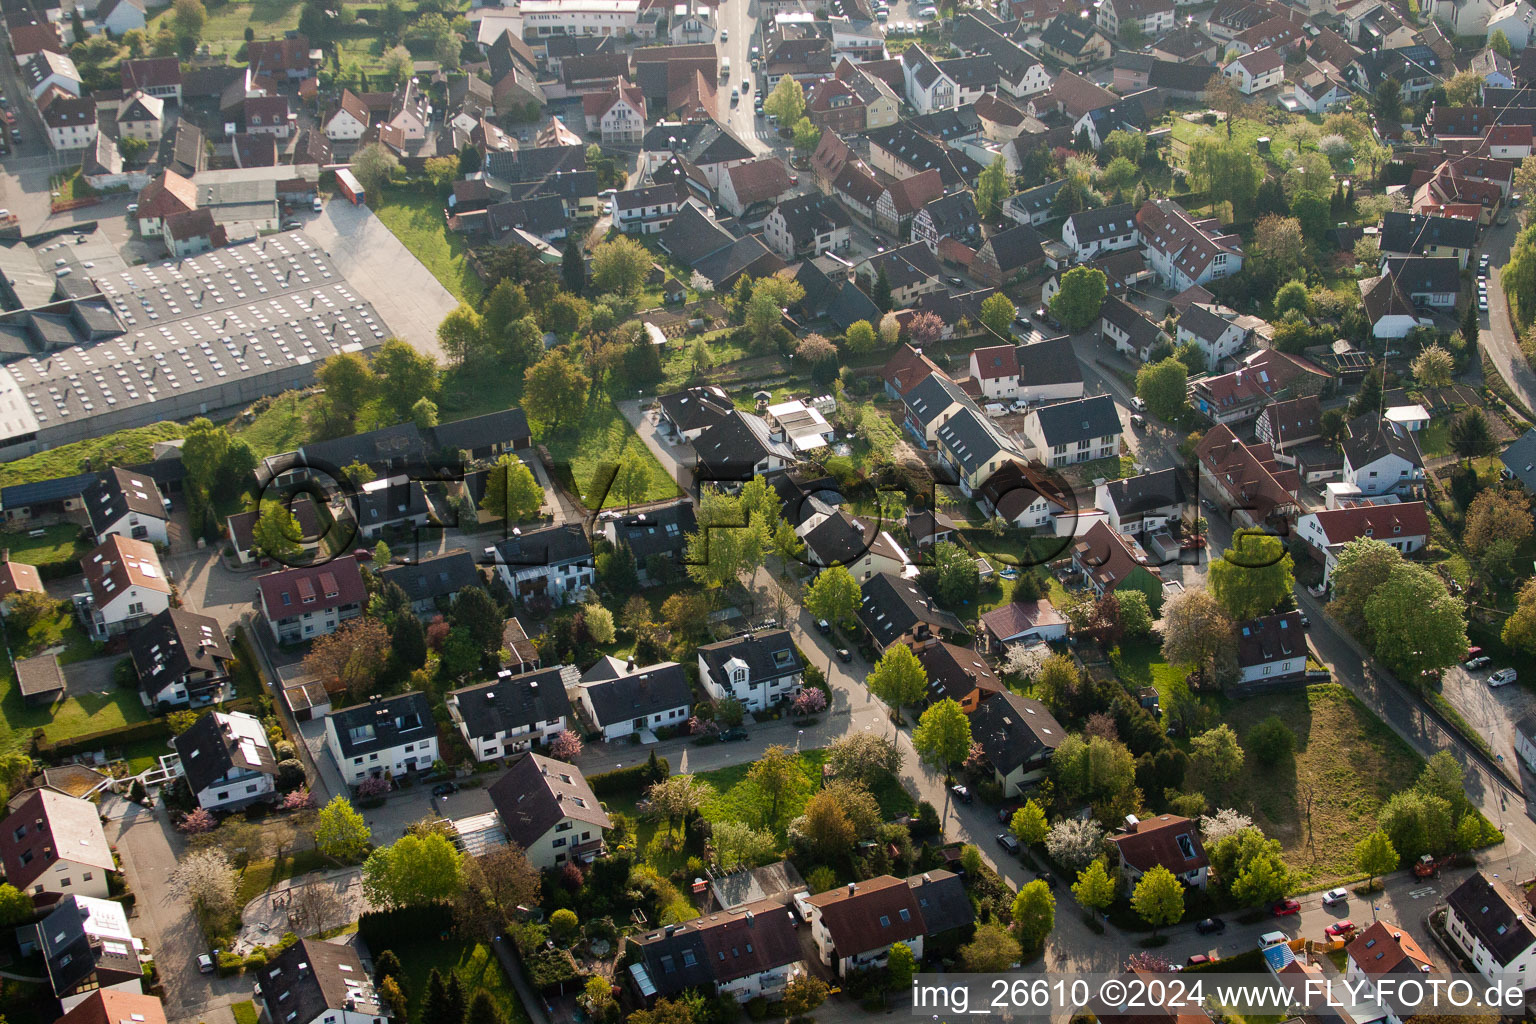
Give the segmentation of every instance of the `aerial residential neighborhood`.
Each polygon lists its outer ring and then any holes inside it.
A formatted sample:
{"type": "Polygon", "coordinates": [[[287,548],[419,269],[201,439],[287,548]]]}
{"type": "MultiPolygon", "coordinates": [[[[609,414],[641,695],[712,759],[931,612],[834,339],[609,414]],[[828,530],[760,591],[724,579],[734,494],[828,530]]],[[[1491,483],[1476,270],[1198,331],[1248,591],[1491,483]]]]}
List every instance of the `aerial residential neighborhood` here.
{"type": "MultiPolygon", "coordinates": [[[[1237,976],[1346,982],[1378,995],[1404,975],[1524,983],[1536,951],[1536,222],[1536,11],[1527,0],[997,0],[681,0],[298,0],[0,0],[10,59],[0,60],[0,909],[0,1014],[11,1024],[704,1024],[925,1013],[913,977],[1237,976]]],[[[1148,1009],[1060,997],[1046,1012],[1059,1022],[1408,1021],[1399,1009],[1294,1004],[1275,1018],[1233,1005],[1148,1009]]]]}

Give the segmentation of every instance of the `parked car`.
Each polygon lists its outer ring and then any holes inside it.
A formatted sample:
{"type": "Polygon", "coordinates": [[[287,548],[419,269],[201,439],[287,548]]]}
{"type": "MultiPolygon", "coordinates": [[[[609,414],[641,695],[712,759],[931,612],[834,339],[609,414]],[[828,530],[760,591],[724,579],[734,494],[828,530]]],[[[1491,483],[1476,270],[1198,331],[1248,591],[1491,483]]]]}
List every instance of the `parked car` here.
{"type": "Polygon", "coordinates": [[[1467,651],[1467,657],[1470,658],[1482,655],[1484,652],[1480,646],[1476,645],[1471,645],[1467,651]]]}
{"type": "Polygon", "coordinates": [[[1258,948],[1263,949],[1267,948],[1272,945],[1288,942],[1288,938],[1283,932],[1275,931],[1271,931],[1260,936],[1258,940],[1258,948]]]}
{"type": "Polygon", "coordinates": [[[965,785],[957,783],[951,786],[951,791],[955,800],[962,803],[971,804],[974,798],[973,795],[965,785]]]}
{"type": "Polygon", "coordinates": [[[846,648],[841,648],[836,651],[837,656],[841,662],[848,663],[852,660],[851,652],[846,648]]]}
{"type": "Polygon", "coordinates": [[[733,742],[746,740],[749,734],[746,729],[739,727],[735,727],[722,731],[719,735],[720,742],[733,742]]]}
{"type": "Polygon", "coordinates": [[[1146,402],[1139,396],[1133,396],[1131,400],[1131,407],[1139,412],[1144,412],[1146,409],[1146,402]]]}
{"type": "Polygon", "coordinates": [[[198,954],[197,961],[200,973],[208,974],[213,972],[215,968],[215,961],[213,956],[208,953],[198,954]]]}
{"type": "Polygon", "coordinates": [[[1193,967],[1206,964],[1213,962],[1211,957],[1206,954],[1196,954],[1188,957],[1186,961],[1185,967],[1193,967]]]}
{"type": "Polygon", "coordinates": [[[373,557],[373,551],[364,547],[360,547],[354,551],[354,558],[359,561],[371,561],[373,557]]]}
{"type": "Polygon", "coordinates": [[[1044,882],[1048,888],[1053,889],[1057,888],[1057,881],[1054,875],[1048,872],[1042,871],[1035,874],[1035,880],[1044,882]]]}
{"type": "Polygon", "coordinates": [[[1010,833],[1005,832],[997,834],[996,840],[1008,853],[1017,855],[1021,848],[1018,839],[1010,833]]]}
{"type": "Polygon", "coordinates": [[[1146,429],[1147,422],[1144,416],[1139,413],[1134,413],[1130,418],[1131,423],[1133,428],[1138,431],[1146,429]]]}
{"type": "Polygon", "coordinates": [[[1512,668],[1505,668],[1494,673],[1488,678],[1487,682],[1490,687],[1501,687],[1515,682],[1517,678],[1516,670],[1512,668]]]}
{"type": "Polygon", "coordinates": [[[1276,902],[1271,909],[1272,915],[1278,917],[1298,914],[1301,906],[1298,900],[1291,898],[1286,898],[1276,902]]]}
{"type": "Polygon", "coordinates": [[[456,783],[450,781],[436,785],[432,790],[433,797],[443,797],[458,791],[458,787],[456,783]]]}
{"type": "Polygon", "coordinates": [[[1468,659],[1464,664],[1464,668],[1475,671],[1485,668],[1491,664],[1491,658],[1485,655],[1468,659]]]}
{"type": "Polygon", "coordinates": [[[1300,618],[1300,622],[1303,629],[1310,629],[1310,618],[1305,613],[1301,613],[1300,618]]]}
{"type": "Polygon", "coordinates": [[[1355,932],[1355,927],[1352,922],[1346,919],[1329,925],[1325,929],[1325,935],[1332,939],[1342,939],[1350,936],[1355,932]]]}
{"type": "Polygon", "coordinates": [[[824,635],[829,634],[831,631],[830,623],[826,619],[822,618],[817,621],[817,630],[824,635]]]}
{"type": "Polygon", "coordinates": [[[1348,891],[1343,887],[1331,889],[1322,896],[1322,902],[1324,906],[1331,906],[1347,904],[1349,896],[1348,891]]]}
{"type": "Polygon", "coordinates": [[[302,223],[295,220],[290,220],[282,223],[281,228],[284,230],[294,230],[302,228],[302,223]]]}
{"type": "Polygon", "coordinates": [[[1202,935],[1217,934],[1223,933],[1226,927],[1224,920],[1216,917],[1208,917],[1198,922],[1196,926],[1197,932],[1202,935]]]}

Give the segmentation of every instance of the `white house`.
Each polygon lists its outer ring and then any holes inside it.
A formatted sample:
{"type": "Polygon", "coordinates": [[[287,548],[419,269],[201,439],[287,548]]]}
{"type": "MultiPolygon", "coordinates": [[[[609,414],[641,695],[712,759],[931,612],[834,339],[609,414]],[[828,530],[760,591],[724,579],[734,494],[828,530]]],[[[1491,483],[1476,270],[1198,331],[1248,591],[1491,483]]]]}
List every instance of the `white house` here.
{"type": "Polygon", "coordinates": [[[362,99],[348,89],[343,88],[337,107],[324,122],[324,130],[327,138],[333,141],[354,140],[361,139],[368,129],[371,120],[369,109],[362,99]]]}
{"type": "Polygon", "coordinates": [[[1296,535],[1307,544],[1310,552],[1324,567],[1323,582],[1327,584],[1337,563],[1337,557],[1345,545],[1357,539],[1371,538],[1390,545],[1405,554],[1420,550],[1427,544],[1429,527],[1425,503],[1419,501],[1376,504],[1351,504],[1347,507],[1319,509],[1303,515],[1297,520],[1296,535]]]}
{"type": "Polygon", "coordinates": [[[762,711],[781,701],[793,698],[801,688],[804,666],[788,631],[777,629],[754,632],[727,640],[698,647],[699,684],[715,701],[733,697],[749,711],[762,711]]]}
{"type": "Polygon", "coordinates": [[[114,534],[163,546],[168,544],[169,504],[152,478],[145,474],[112,467],[84,490],[82,497],[93,533],[98,541],[114,534]]]}
{"type": "Polygon", "coordinates": [[[377,994],[371,977],[353,945],[303,938],[254,972],[253,995],[261,1024],[388,1024],[392,1019],[392,1010],[377,994]]]}
{"type": "Polygon", "coordinates": [[[170,606],[171,588],[154,547],[146,542],[113,534],[80,561],[88,591],[74,597],[77,612],[94,639],[103,642],[112,636],[137,628],[170,606]]]}
{"type": "Polygon", "coordinates": [[[1513,52],[1523,51],[1529,43],[1534,25],[1536,25],[1536,7],[1526,0],[1516,0],[1516,2],[1500,7],[1489,18],[1487,28],[1490,37],[1495,31],[1502,31],[1509,41],[1513,52]]]}
{"type": "Polygon", "coordinates": [[[504,669],[496,680],[452,691],[446,701],[450,716],[478,761],[488,761],[529,750],[533,745],[546,743],[568,728],[570,709],[566,687],[576,685],[580,675],[574,667],[558,665],[516,675],[504,669]]]}
{"type": "Polygon", "coordinates": [[[917,959],[921,961],[925,928],[922,912],[907,881],[883,874],[861,882],[852,882],[803,899],[801,906],[808,908],[813,938],[823,965],[833,969],[838,977],[886,964],[892,946],[898,942],[906,944],[917,959]]]}
{"type": "Polygon", "coordinates": [[[1176,470],[1170,468],[1121,479],[1098,483],[1095,488],[1094,507],[1105,512],[1108,524],[1118,532],[1129,535],[1146,535],[1164,528],[1180,518],[1184,506],[1183,495],[1176,470]]]}
{"type": "Polygon", "coordinates": [[[1106,838],[1118,848],[1120,856],[1120,875],[1129,888],[1146,872],[1157,866],[1166,868],[1188,887],[1204,888],[1207,882],[1209,865],[1196,824],[1189,819],[1178,815],[1165,814],[1143,820],[1134,815],[1127,816],[1125,828],[1106,838]]]}
{"type": "MultiPolygon", "coordinates": [[[[1434,972],[1433,961],[1402,927],[1384,920],[1377,920],[1354,936],[1346,948],[1345,983],[1355,989],[1368,994],[1359,1002],[1370,1003],[1374,1001],[1371,997],[1381,992],[1384,986],[1378,985],[1378,979],[1390,979],[1395,983],[1403,981],[1403,976],[1422,975],[1434,972]]],[[[1402,1019],[1394,1012],[1388,1009],[1384,1024],[1402,1024],[1402,1019]]]]}
{"type": "Polygon", "coordinates": [[[1518,720],[1515,726],[1515,751],[1529,770],[1536,771],[1536,714],[1524,716],[1518,720]]]}
{"type": "Polygon", "coordinates": [[[105,0],[97,6],[95,21],[109,32],[113,39],[120,39],[125,32],[135,29],[144,30],[147,26],[145,0],[105,0]]]}
{"type": "Polygon", "coordinates": [[[1132,26],[1148,39],[1172,30],[1175,26],[1175,9],[1173,0],[1104,0],[1097,11],[1097,24],[1114,39],[1127,27],[1132,26]]]}
{"type": "Polygon", "coordinates": [[[1423,13],[1446,28],[1451,35],[1470,36],[1490,35],[1493,30],[1492,18],[1502,7],[1497,0],[1426,0],[1423,9],[1423,13]]]}
{"type": "Polygon", "coordinates": [[[612,823],[581,772],[576,766],[532,753],[524,753],[513,760],[506,773],[489,787],[488,793],[509,841],[520,847],[534,867],[545,871],[570,862],[590,862],[603,851],[603,833],[612,823]]]}
{"type": "Polygon", "coordinates": [[[918,46],[913,45],[901,56],[906,98],[921,115],[974,103],[998,82],[996,66],[988,57],[958,58],[937,63],[918,46]]]}
{"type": "Polygon", "coordinates": [[[1238,236],[1224,233],[1220,221],[1213,219],[1196,220],[1173,200],[1148,200],[1137,214],[1137,222],[1148,263],[1166,287],[1175,292],[1181,292],[1196,284],[1202,285],[1234,274],[1241,269],[1244,257],[1238,236]]]}
{"type": "Polygon", "coordinates": [[[493,563],[503,582],[514,597],[525,600],[539,595],[556,603],[580,597],[594,580],[595,569],[591,545],[579,524],[557,524],[530,530],[513,530],[513,535],[484,550],[486,559],[493,563]]]}
{"type": "Polygon", "coordinates": [[[1360,279],[1358,286],[1362,297],[1362,305],[1372,329],[1373,337],[1381,339],[1401,339],[1417,327],[1433,325],[1433,318],[1421,315],[1404,291],[1395,275],[1382,275],[1376,277],[1360,279]]]}
{"type": "Polygon", "coordinates": [[[1307,654],[1306,637],[1299,610],[1273,614],[1239,623],[1237,660],[1238,674],[1237,686],[1296,676],[1304,672],[1307,654]]]}
{"type": "Polygon", "coordinates": [[[234,656],[221,626],[216,619],[177,608],[169,608],[132,633],[131,654],[141,693],[151,707],[198,706],[222,699],[229,675],[228,666],[234,656]]]}
{"type": "Polygon", "coordinates": [[[350,785],[356,785],[367,778],[396,778],[420,771],[429,771],[438,757],[437,731],[430,703],[421,691],[411,691],[388,697],[373,696],[367,703],[332,711],[325,719],[325,740],[344,780],[350,785]]]}
{"type": "Polygon", "coordinates": [[[75,894],[64,894],[41,921],[27,929],[36,940],[53,994],[66,1014],[102,993],[130,997],[143,995],[143,969],[140,958],[144,953],[144,944],[129,928],[127,908],[117,901],[75,894]]]}
{"type": "Polygon", "coordinates": [[[845,252],[851,247],[851,219],[843,206],[834,199],[818,192],[781,201],[763,222],[762,238],[767,246],[786,260],[820,255],[827,252],[845,252]]]}
{"type": "Polygon", "coordinates": [[[1106,394],[1034,409],[1028,413],[1022,431],[1039,460],[1054,468],[1105,458],[1118,454],[1121,429],[1121,423],[1113,399],[1106,394]]]}
{"type": "Polygon", "coordinates": [[[646,131],[647,108],[643,91],[621,76],[610,91],[583,94],[583,111],[588,134],[599,133],[603,144],[639,144],[646,131]]]}
{"type": "Polygon", "coordinates": [[[1140,244],[1140,236],[1135,219],[1135,209],[1132,204],[1124,203],[1096,209],[1078,211],[1068,217],[1062,228],[1062,242],[1072,250],[1077,262],[1087,262],[1109,252],[1132,248],[1140,244]]]}
{"type": "Polygon", "coordinates": [[[1351,426],[1351,435],[1344,442],[1344,481],[1357,487],[1362,495],[1370,497],[1388,494],[1412,495],[1422,491],[1425,475],[1421,454],[1410,432],[1400,432],[1393,426],[1381,421],[1365,424],[1357,420],[1351,426]]]}
{"type": "Polygon", "coordinates": [[[591,722],[602,734],[604,740],[616,740],[665,728],[674,729],[685,724],[691,714],[692,700],[691,687],[682,666],[671,661],[640,667],[631,659],[626,662],[607,654],[580,678],[578,701],[591,722]]]}
{"type": "Polygon", "coordinates": [[[524,0],[522,6],[524,37],[532,46],[542,46],[545,38],[552,36],[612,36],[622,38],[636,31],[640,0],[524,0]]]}
{"type": "Polygon", "coordinates": [[[783,160],[774,155],[730,166],[720,176],[715,203],[745,223],[758,224],[782,201],[793,196],[795,184],[783,160]]]}
{"type": "Polygon", "coordinates": [[[887,530],[869,530],[864,522],[839,509],[829,512],[818,512],[808,516],[795,532],[804,543],[810,564],[823,567],[840,565],[846,568],[856,581],[863,581],[878,573],[888,573],[898,576],[909,574],[910,561],[906,553],[887,530]]]}
{"type": "Polygon", "coordinates": [[[29,790],[16,796],[13,809],[0,824],[0,858],[9,884],[34,897],[45,893],[70,894],[103,898],[109,895],[107,874],[117,868],[95,804],[47,787],[29,790]]]}
{"type": "Polygon", "coordinates": [[[1481,974],[1488,978],[1523,979],[1536,976],[1536,924],[1523,894],[1511,891],[1502,879],[1490,879],[1479,870],[1460,884],[1446,899],[1447,908],[1444,929],[1450,940],[1481,974]]]}
{"type": "Polygon", "coordinates": [[[314,565],[289,568],[259,577],[257,581],[261,610],[275,639],[282,644],[298,643],[334,632],[343,621],[360,616],[368,599],[367,591],[355,558],[342,557],[314,565]]]}
{"type": "Polygon", "coordinates": [[[78,98],[60,90],[51,90],[39,101],[39,112],[47,129],[50,145],[56,151],[81,149],[94,145],[98,132],[97,108],[94,99],[88,97],[78,98]]]}
{"type": "Polygon", "coordinates": [[[1192,303],[1180,317],[1176,326],[1175,339],[1178,346],[1193,341],[1205,357],[1207,369],[1215,369],[1225,359],[1236,355],[1245,349],[1259,328],[1268,330],[1267,325],[1257,317],[1241,316],[1229,308],[1207,303],[1192,303]]]}
{"type": "Polygon", "coordinates": [[[80,74],[73,61],[67,56],[47,50],[39,50],[20,68],[20,76],[34,102],[51,88],[57,88],[75,97],[81,96],[84,90],[80,74]]]}
{"type": "Polygon", "coordinates": [[[1272,47],[1265,47],[1237,57],[1223,67],[1223,74],[1237,84],[1239,91],[1246,95],[1251,95],[1279,85],[1284,80],[1285,66],[1284,56],[1279,50],[1272,47]]]}
{"type": "Polygon", "coordinates": [[[235,810],[274,796],[277,762],[261,721],[248,713],[207,711],[188,729],[172,740],[180,761],[182,774],[200,807],[210,810],[235,810]]]}
{"type": "Polygon", "coordinates": [[[728,996],[743,1004],[757,998],[779,1000],[791,978],[806,974],[806,962],[801,951],[797,916],[776,897],[731,907],[729,912],[696,917],[634,938],[639,954],[629,971],[640,991],[662,998],[675,998],[702,980],[704,989],[717,996],[728,996]]]}
{"type": "Polygon", "coordinates": [[[713,211],[707,203],[697,197],[682,183],[670,182],[665,184],[620,191],[613,198],[613,219],[615,226],[627,234],[657,234],[664,230],[685,205],[691,205],[706,217],[713,219],[713,211]]]}

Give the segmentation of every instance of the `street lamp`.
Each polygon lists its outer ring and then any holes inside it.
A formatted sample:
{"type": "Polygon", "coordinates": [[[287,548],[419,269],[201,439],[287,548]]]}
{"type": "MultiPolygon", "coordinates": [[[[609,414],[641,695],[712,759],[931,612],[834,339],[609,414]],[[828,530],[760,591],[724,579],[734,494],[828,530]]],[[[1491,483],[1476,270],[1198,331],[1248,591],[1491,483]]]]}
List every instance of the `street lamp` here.
{"type": "Polygon", "coordinates": [[[798,754],[803,736],[804,730],[800,728],[797,732],[796,753],[798,754]]]}

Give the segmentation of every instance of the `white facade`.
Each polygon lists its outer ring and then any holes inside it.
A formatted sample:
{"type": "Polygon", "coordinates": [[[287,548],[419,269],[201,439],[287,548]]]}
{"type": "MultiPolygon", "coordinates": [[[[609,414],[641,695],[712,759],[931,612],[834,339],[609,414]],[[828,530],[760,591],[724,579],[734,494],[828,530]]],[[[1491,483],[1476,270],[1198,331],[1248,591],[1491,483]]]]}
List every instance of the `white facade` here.
{"type": "Polygon", "coordinates": [[[345,109],[337,109],[325,124],[325,133],[328,139],[333,141],[354,140],[360,139],[366,133],[368,126],[365,122],[361,121],[345,109]]]}
{"type": "Polygon", "coordinates": [[[752,678],[747,662],[737,657],[726,662],[723,677],[716,678],[701,655],[699,662],[699,683],[717,701],[732,698],[737,699],[748,711],[759,712],[783,700],[790,698],[800,690],[802,683],[801,673],[797,672],[766,678],[752,678]]]}
{"type": "Polygon", "coordinates": [[[1247,331],[1236,323],[1228,322],[1226,328],[1214,339],[1203,337],[1181,325],[1176,327],[1176,344],[1180,346],[1188,342],[1194,342],[1205,357],[1207,368],[1214,368],[1224,359],[1243,350],[1247,339],[1247,331]]]}
{"type": "MultiPolygon", "coordinates": [[[[823,964],[829,967],[835,967],[837,976],[845,978],[858,971],[886,965],[893,942],[871,949],[838,956],[845,951],[837,950],[819,909],[813,904],[802,904],[810,906],[811,916],[812,936],[823,964]]],[[[920,963],[923,955],[923,935],[919,934],[903,941],[920,963]]]]}
{"type": "Polygon", "coordinates": [[[168,546],[168,524],[166,519],[130,511],[128,511],[98,532],[97,539],[103,542],[109,535],[117,535],[127,538],[142,540],[163,547],[168,546]]]}
{"type": "Polygon", "coordinates": [[[100,866],[72,860],[60,856],[56,863],[26,887],[32,896],[47,893],[92,897],[106,899],[110,896],[106,872],[100,866]]]}
{"type": "Polygon", "coordinates": [[[1125,229],[1121,233],[1099,238],[1078,238],[1076,218],[1068,218],[1062,229],[1062,242],[1073,249],[1078,262],[1088,262],[1103,254],[1135,247],[1140,244],[1140,235],[1134,220],[1134,211],[1128,211],[1121,225],[1125,229]]]}
{"type": "MultiPolygon", "coordinates": [[[[240,806],[254,802],[275,793],[275,775],[234,766],[225,773],[194,794],[200,807],[210,810],[240,806]]],[[[265,749],[271,757],[271,749],[263,724],[253,716],[239,711],[219,715],[222,723],[234,732],[234,742],[241,744],[252,744],[259,749],[265,749]]]]}
{"type": "Polygon", "coordinates": [[[595,570],[592,558],[588,557],[580,562],[557,565],[513,565],[502,562],[497,565],[498,574],[512,594],[519,597],[541,591],[558,603],[580,596],[593,582],[595,570]]]}
{"type": "Polygon", "coordinates": [[[533,39],[564,35],[587,36],[624,36],[635,32],[639,9],[639,0],[524,0],[521,6],[525,38],[533,39]]]}
{"type": "Polygon", "coordinates": [[[672,708],[652,712],[640,717],[627,717],[616,721],[604,723],[599,717],[590,696],[591,684],[583,684],[579,692],[579,701],[592,722],[598,725],[605,741],[622,739],[639,733],[644,729],[655,729],[670,726],[674,727],[686,724],[691,714],[691,705],[685,702],[672,708]]]}
{"type": "Polygon", "coordinates": [[[614,104],[600,116],[598,125],[603,143],[638,143],[642,138],[646,129],[644,111],[636,109],[621,92],[614,104]]]}
{"type": "Polygon", "coordinates": [[[144,30],[147,26],[145,11],[133,3],[124,0],[116,4],[102,25],[109,31],[114,39],[120,38],[125,32],[135,29],[144,30]]]}
{"type": "Polygon", "coordinates": [[[1023,435],[1033,449],[1037,458],[1054,468],[1086,462],[1109,457],[1118,453],[1120,439],[1118,434],[1086,439],[1066,444],[1049,445],[1040,429],[1037,413],[1032,411],[1025,420],[1023,435]]]}
{"type": "MultiPolygon", "coordinates": [[[[1324,570],[1322,583],[1328,584],[1332,573],[1337,566],[1338,555],[1347,541],[1331,544],[1316,513],[1308,513],[1297,519],[1296,534],[1322,556],[1324,570]]],[[[1380,536],[1372,535],[1372,539],[1378,540],[1395,548],[1406,555],[1422,549],[1427,544],[1427,537],[1421,533],[1412,535],[1380,536]]]]}
{"type": "Polygon", "coordinates": [[[1536,978],[1536,940],[1503,962],[1484,944],[1475,931],[1462,921],[1454,905],[1448,905],[1444,924],[1445,930],[1451,941],[1470,962],[1477,971],[1490,979],[1503,978],[1517,980],[1524,986],[1529,978],[1536,978]]]}
{"type": "Polygon", "coordinates": [[[403,740],[395,745],[359,756],[346,757],[336,732],[335,717],[329,714],[325,721],[326,743],[345,781],[350,785],[355,785],[370,776],[381,777],[387,772],[394,776],[402,775],[414,770],[427,770],[438,758],[438,747],[435,724],[429,721],[422,730],[422,735],[408,742],[403,740]]]}
{"type": "Polygon", "coordinates": [[[1344,481],[1357,487],[1364,496],[1377,496],[1397,492],[1404,489],[1422,486],[1424,479],[1424,470],[1398,455],[1389,453],[1359,467],[1353,467],[1346,451],[1343,477],[1344,481]]]}
{"type": "Polygon", "coordinates": [[[55,151],[81,149],[94,144],[99,130],[98,123],[92,119],[89,123],[79,124],[68,124],[59,126],[49,125],[48,130],[49,143],[55,151]]]}
{"type": "Polygon", "coordinates": [[[1490,37],[1494,31],[1502,31],[1509,41],[1513,52],[1523,51],[1529,43],[1533,28],[1536,23],[1536,7],[1525,0],[1518,1],[1500,8],[1489,18],[1487,29],[1490,37]]]}
{"type": "Polygon", "coordinates": [[[131,586],[104,603],[92,602],[90,627],[94,638],[101,641],[134,628],[170,607],[170,593],[141,586],[131,586]]]}

